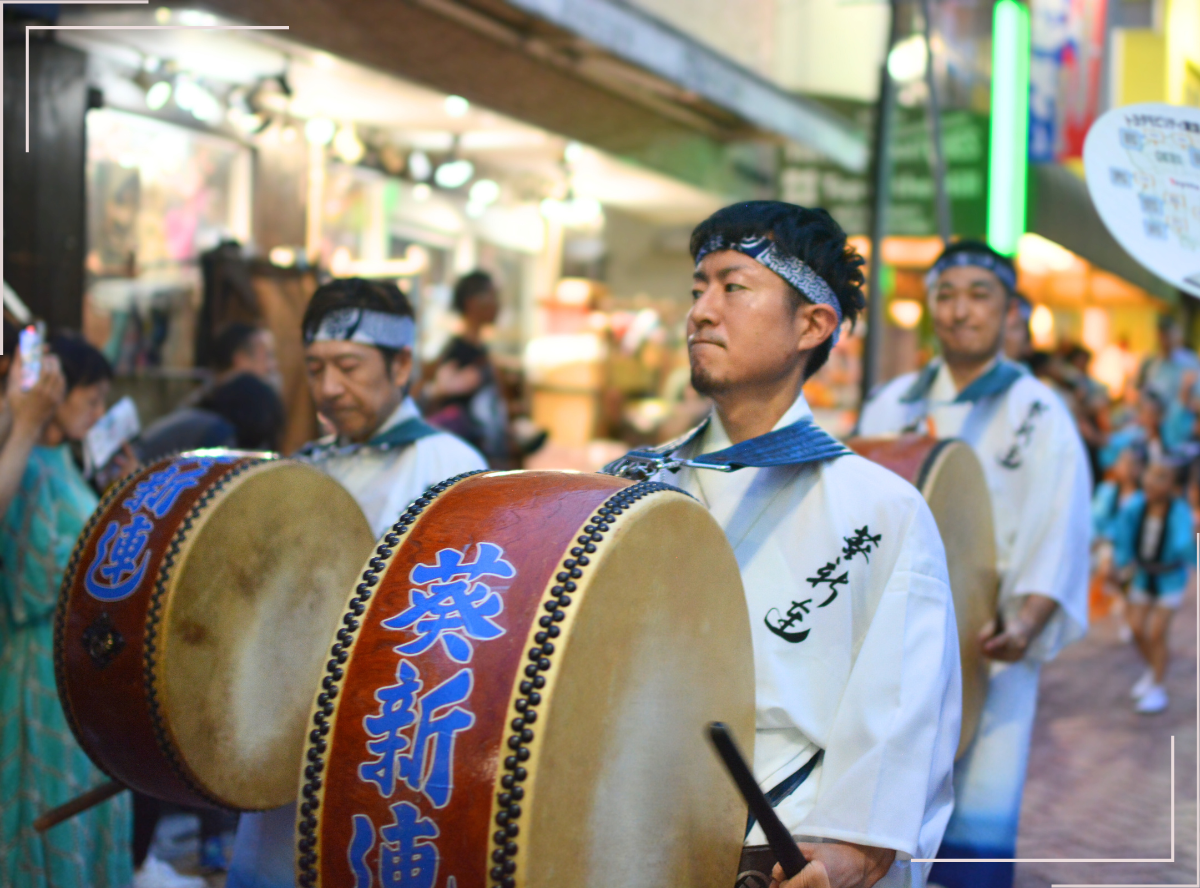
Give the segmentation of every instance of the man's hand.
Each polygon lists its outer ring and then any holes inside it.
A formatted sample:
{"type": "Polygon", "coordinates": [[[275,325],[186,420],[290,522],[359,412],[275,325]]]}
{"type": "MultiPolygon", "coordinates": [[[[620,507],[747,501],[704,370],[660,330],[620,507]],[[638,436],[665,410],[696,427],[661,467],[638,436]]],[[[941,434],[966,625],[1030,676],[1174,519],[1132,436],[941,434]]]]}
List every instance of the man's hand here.
{"type": "Polygon", "coordinates": [[[777,863],[772,873],[772,888],[869,888],[877,883],[888,871],[895,859],[895,850],[841,842],[817,843],[802,843],[797,845],[809,862],[796,877],[785,882],[782,867],[777,863]]]}
{"type": "Polygon", "coordinates": [[[989,621],[983,628],[978,637],[983,654],[990,659],[1006,662],[1017,662],[1023,658],[1029,646],[1041,632],[1057,607],[1057,602],[1046,596],[1035,594],[1028,594],[1017,616],[1009,620],[1002,631],[997,632],[998,624],[996,619],[989,621]]]}

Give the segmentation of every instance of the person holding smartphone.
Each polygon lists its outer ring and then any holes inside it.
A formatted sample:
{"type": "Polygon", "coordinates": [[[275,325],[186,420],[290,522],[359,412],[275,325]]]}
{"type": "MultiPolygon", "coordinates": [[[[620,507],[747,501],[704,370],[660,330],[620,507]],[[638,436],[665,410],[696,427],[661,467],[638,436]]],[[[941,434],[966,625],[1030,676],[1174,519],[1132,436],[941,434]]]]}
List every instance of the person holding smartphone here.
{"type": "Polygon", "coordinates": [[[133,878],[130,849],[131,816],[129,794],[121,794],[40,836],[32,824],[38,815],[99,785],[106,779],[75,741],[58,698],[53,665],[53,618],[63,574],[75,542],[98,501],[76,464],[71,449],[104,413],[113,368],[99,351],[79,338],[57,337],[50,342],[37,378],[27,390],[21,390],[21,355],[16,360],[7,380],[7,406],[13,422],[0,455],[0,660],[0,788],[0,884],[21,888],[46,885],[125,888],[133,878]]]}

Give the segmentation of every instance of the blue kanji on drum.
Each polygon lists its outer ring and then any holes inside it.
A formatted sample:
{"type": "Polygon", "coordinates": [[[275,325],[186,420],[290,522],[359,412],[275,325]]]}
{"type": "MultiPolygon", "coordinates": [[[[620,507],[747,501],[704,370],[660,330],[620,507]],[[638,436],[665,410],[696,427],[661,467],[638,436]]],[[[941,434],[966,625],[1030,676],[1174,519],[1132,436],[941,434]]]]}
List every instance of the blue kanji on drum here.
{"type": "Polygon", "coordinates": [[[411,629],[417,637],[395,649],[403,655],[416,655],[424,652],[440,641],[447,655],[458,663],[470,662],[473,649],[469,640],[484,641],[502,636],[505,631],[492,620],[503,611],[503,599],[495,587],[479,580],[489,577],[508,580],[516,576],[516,570],[503,557],[503,550],[495,544],[484,542],[477,545],[474,561],[465,561],[466,550],[444,549],[438,552],[436,565],[415,565],[409,578],[418,588],[410,589],[410,606],[403,612],[382,622],[384,628],[400,630],[411,629]]]}
{"type": "Polygon", "coordinates": [[[453,787],[453,754],[456,734],[474,724],[475,718],[471,712],[459,705],[467,700],[473,686],[473,675],[470,669],[462,669],[451,678],[421,696],[422,683],[418,669],[409,661],[401,659],[397,671],[397,684],[378,689],[375,696],[382,703],[379,715],[364,717],[364,728],[374,739],[367,742],[367,749],[378,757],[359,766],[360,779],[375,784],[384,798],[392,795],[397,777],[403,780],[410,789],[423,793],[436,808],[443,808],[449,801],[453,787]],[[411,739],[405,733],[416,723],[411,739]]]}
{"type": "Polygon", "coordinates": [[[148,516],[163,519],[175,505],[183,492],[199,485],[203,476],[218,458],[206,457],[197,459],[186,471],[178,462],[151,474],[137,485],[131,495],[121,504],[132,515],[127,522],[110,521],[100,538],[95,557],[85,573],[84,584],[88,593],[98,600],[109,602],[121,600],[133,594],[144,578],[151,557],[147,549],[153,523],[148,516]]]}
{"type": "MultiPolygon", "coordinates": [[[[440,834],[433,820],[421,817],[418,808],[409,802],[400,802],[391,806],[393,822],[379,830],[381,841],[378,860],[378,873],[380,884],[389,888],[432,888],[436,880],[439,858],[437,847],[430,841],[440,834]]],[[[353,831],[348,853],[355,888],[373,888],[372,873],[365,858],[375,844],[375,831],[367,815],[357,814],[352,817],[353,831]]]]}

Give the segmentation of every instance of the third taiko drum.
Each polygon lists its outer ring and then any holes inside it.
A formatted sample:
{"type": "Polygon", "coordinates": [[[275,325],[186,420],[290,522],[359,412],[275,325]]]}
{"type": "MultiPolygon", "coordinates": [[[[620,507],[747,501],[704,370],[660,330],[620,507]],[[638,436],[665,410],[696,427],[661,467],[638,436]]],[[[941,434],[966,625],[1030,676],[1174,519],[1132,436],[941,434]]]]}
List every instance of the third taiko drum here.
{"type": "Polygon", "coordinates": [[[957,758],[967,750],[978,727],[988,688],[988,667],[978,640],[979,631],[997,614],[998,580],[994,531],[990,494],[982,467],[972,448],[965,441],[912,435],[887,438],[853,438],[846,442],[855,452],[901,475],[922,492],[937,523],[945,548],[950,582],[954,600],[962,666],[963,699],[962,726],[957,758]]]}
{"type": "Polygon", "coordinates": [[[665,872],[682,885],[733,885],[747,812],[704,737],[708,721],[727,721],[747,752],[753,745],[754,681],[750,629],[737,564],[720,528],[700,503],[672,487],[605,476],[554,472],[495,472],[450,479],[420,497],[383,538],[347,603],[310,721],[298,817],[298,878],[302,887],[347,888],[403,884],[430,888],[540,888],[660,885],[665,872]]]}

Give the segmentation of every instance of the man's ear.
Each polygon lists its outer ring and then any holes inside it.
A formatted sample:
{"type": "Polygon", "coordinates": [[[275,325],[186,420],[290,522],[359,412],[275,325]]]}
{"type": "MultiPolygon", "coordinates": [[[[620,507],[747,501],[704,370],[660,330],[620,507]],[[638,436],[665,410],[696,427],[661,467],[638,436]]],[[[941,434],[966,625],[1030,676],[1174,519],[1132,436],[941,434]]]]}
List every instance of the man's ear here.
{"type": "Polygon", "coordinates": [[[412,375],[413,359],[412,349],[406,348],[394,353],[390,359],[389,369],[389,375],[396,386],[402,388],[406,387],[409,383],[412,375]]]}
{"type": "Polygon", "coordinates": [[[839,324],[836,311],[830,306],[822,303],[811,303],[800,306],[799,312],[805,318],[801,325],[800,334],[797,344],[797,351],[809,351],[818,346],[833,335],[839,324]]]}

